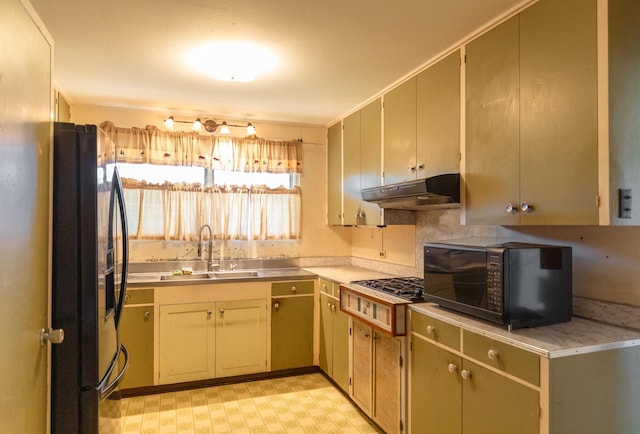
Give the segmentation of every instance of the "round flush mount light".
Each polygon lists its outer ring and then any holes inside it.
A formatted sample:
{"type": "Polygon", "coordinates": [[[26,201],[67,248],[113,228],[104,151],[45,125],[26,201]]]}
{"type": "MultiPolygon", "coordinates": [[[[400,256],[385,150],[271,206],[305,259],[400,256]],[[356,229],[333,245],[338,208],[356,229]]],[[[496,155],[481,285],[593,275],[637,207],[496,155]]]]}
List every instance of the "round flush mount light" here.
{"type": "Polygon", "coordinates": [[[245,42],[222,42],[218,43],[211,43],[200,46],[191,51],[187,57],[188,63],[197,70],[215,79],[228,81],[247,82],[253,81],[258,76],[272,71],[277,65],[276,56],[268,49],[259,45],[245,42]]]}

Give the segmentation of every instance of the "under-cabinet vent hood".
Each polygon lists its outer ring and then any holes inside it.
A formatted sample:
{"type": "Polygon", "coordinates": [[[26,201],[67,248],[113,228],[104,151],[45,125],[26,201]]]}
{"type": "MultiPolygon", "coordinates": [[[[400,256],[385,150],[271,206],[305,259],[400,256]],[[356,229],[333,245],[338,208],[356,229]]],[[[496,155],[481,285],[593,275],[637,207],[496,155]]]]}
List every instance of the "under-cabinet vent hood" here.
{"type": "Polygon", "coordinates": [[[460,197],[460,174],[445,174],[417,180],[369,188],[361,190],[362,200],[378,204],[380,208],[394,209],[421,210],[440,208],[452,208],[459,207],[460,197]]]}

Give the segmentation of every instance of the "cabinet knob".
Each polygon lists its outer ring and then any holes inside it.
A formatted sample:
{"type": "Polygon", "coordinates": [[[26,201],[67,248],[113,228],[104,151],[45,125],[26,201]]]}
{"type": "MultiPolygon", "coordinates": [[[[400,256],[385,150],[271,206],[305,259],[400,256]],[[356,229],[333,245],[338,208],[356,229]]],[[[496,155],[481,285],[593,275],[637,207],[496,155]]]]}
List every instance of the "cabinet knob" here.
{"type": "Polygon", "coordinates": [[[499,355],[498,351],[496,350],[490,349],[487,354],[489,359],[492,360],[497,360],[499,355]]]}
{"type": "Polygon", "coordinates": [[[222,316],[225,312],[225,310],[224,309],[220,309],[219,312],[222,316]]]}
{"type": "Polygon", "coordinates": [[[145,311],[144,316],[144,318],[145,320],[150,318],[150,313],[149,311],[145,311]]]}
{"type": "Polygon", "coordinates": [[[296,293],[297,289],[294,285],[293,287],[292,285],[291,290],[293,293],[296,293]]]}
{"type": "Polygon", "coordinates": [[[370,334],[369,333],[365,333],[364,336],[365,337],[369,338],[370,336],[370,334]]]}
{"type": "Polygon", "coordinates": [[[212,311],[210,310],[208,310],[207,313],[208,316],[211,316],[212,315],[212,311]]]}
{"type": "Polygon", "coordinates": [[[418,170],[423,170],[425,166],[424,164],[420,164],[417,166],[418,170]]]}
{"type": "Polygon", "coordinates": [[[518,210],[518,207],[513,205],[512,203],[508,203],[505,208],[506,212],[510,214],[517,214],[518,210]]]}
{"type": "Polygon", "coordinates": [[[534,209],[533,205],[532,205],[525,201],[526,202],[522,202],[520,206],[522,211],[522,212],[529,213],[530,213],[534,211],[534,209]]]}
{"type": "Polygon", "coordinates": [[[279,302],[275,302],[273,306],[274,308],[274,309],[278,310],[280,306],[279,302]]]}
{"type": "Polygon", "coordinates": [[[411,171],[409,172],[415,172],[416,170],[416,166],[410,166],[407,168],[411,171]]]}
{"type": "Polygon", "coordinates": [[[471,376],[471,372],[467,370],[462,370],[461,373],[461,377],[466,380],[470,378],[471,376]]]}
{"type": "Polygon", "coordinates": [[[448,369],[449,373],[454,374],[457,372],[457,366],[454,364],[452,363],[448,365],[448,369]]]}
{"type": "Polygon", "coordinates": [[[430,325],[428,325],[426,330],[428,334],[433,335],[435,332],[435,327],[434,327],[430,325]]]}
{"type": "Polygon", "coordinates": [[[330,310],[332,308],[332,304],[328,302],[327,305],[330,310]]]}

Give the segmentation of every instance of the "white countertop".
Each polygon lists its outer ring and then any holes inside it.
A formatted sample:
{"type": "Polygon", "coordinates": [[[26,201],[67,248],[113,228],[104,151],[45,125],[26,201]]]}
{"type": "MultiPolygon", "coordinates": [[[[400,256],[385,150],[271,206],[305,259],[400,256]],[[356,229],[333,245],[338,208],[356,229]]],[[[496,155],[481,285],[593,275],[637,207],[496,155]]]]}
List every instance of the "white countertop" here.
{"type": "Polygon", "coordinates": [[[355,266],[331,266],[329,267],[306,267],[303,269],[316,274],[320,277],[339,283],[346,283],[359,280],[399,277],[394,275],[384,273],[373,270],[355,266]]]}
{"type": "Polygon", "coordinates": [[[571,322],[532,328],[517,329],[510,332],[505,328],[444,309],[432,303],[417,303],[410,305],[410,309],[422,313],[482,335],[514,345],[550,358],[562,357],[571,355],[640,345],[640,333],[630,330],[577,317],[573,317],[571,322]]]}

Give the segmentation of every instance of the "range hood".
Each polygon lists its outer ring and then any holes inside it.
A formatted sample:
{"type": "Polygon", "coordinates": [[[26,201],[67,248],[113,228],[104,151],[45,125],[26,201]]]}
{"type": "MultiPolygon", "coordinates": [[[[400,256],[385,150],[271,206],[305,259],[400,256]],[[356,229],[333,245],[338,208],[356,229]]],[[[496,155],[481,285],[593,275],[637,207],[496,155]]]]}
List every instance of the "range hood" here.
{"type": "Polygon", "coordinates": [[[427,178],[369,188],[361,190],[362,200],[378,204],[380,208],[390,209],[421,210],[439,208],[454,208],[459,206],[460,198],[460,177],[459,173],[439,175],[427,178]]]}

